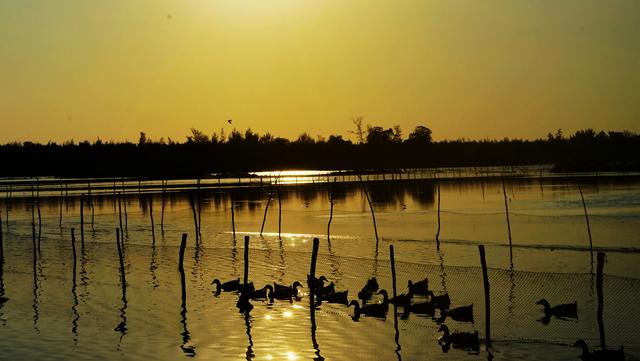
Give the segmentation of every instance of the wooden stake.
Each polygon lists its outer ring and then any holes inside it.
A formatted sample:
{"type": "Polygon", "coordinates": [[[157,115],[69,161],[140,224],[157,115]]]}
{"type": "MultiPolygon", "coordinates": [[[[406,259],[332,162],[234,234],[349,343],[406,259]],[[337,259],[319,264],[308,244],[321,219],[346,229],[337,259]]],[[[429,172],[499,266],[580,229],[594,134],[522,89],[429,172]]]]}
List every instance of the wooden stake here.
{"type": "Polygon", "coordinates": [[[367,191],[366,186],[363,181],[361,176],[359,174],[358,177],[362,185],[363,190],[370,208],[371,213],[372,217],[375,235],[376,241],[376,249],[377,251],[379,241],[376,222],[374,210],[369,196],[367,191]]]}
{"type": "Polygon", "coordinates": [[[231,214],[232,226],[233,238],[235,241],[236,237],[235,221],[234,212],[234,201],[233,190],[230,194],[231,202],[231,214]]]}
{"type": "Polygon", "coordinates": [[[81,194],[80,197],[80,227],[81,239],[81,243],[84,243],[84,194],[81,194]]]}
{"type": "MultiPolygon", "coordinates": [[[[328,221],[327,230],[327,238],[329,245],[330,243],[330,232],[333,215],[334,202],[333,199],[333,190],[331,187],[329,191],[330,211],[330,216],[328,221]]],[[[335,184],[335,178],[334,180],[334,186],[335,184]]]]}
{"type": "Polygon", "coordinates": [[[116,228],[116,237],[118,254],[119,258],[120,270],[122,287],[123,291],[123,295],[125,294],[126,290],[126,282],[125,269],[123,255],[123,243],[121,240],[120,234],[120,230],[116,228]]]}
{"type": "Polygon", "coordinates": [[[264,214],[261,228],[260,232],[260,236],[262,236],[267,215],[268,209],[272,198],[272,194],[270,191],[269,194],[267,205],[266,205],[264,214]]]}
{"type": "Polygon", "coordinates": [[[491,343],[490,323],[491,318],[490,315],[490,288],[489,283],[487,266],[485,254],[485,250],[484,245],[479,245],[479,250],[481,263],[482,267],[484,288],[485,300],[485,315],[486,337],[485,335],[487,349],[489,348],[491,343]]]}
{"type": "Polygon", "coordinates": [[[36,180],[36,201],[37,205],[38,221],[38,251],[40,251],[40,244],[42,229],[42,222],[40,205],[39,192],[39,181],[37,177],[36,180]]]}
{"type": "Polygon", "coordinates": [[[282,205],[279,187],[276,183],[276,191],[278,199],[278,239],[281,240],[282,222],[282,205]]]}
{"type": "Polygon", "coordinates": [[[61,180],[60,186],[60,190],[59,209],[59,227],[61,230],[62,226],[63,208],[63,191],[62,182],[61,180]]]}
{"type": "Polygon", "coordinates": [[[598,301],[597,316],[599,328],[600,342],[602,350],[606,350],[605,333],[603,315],[604,302],[603,295],[603,272],[605,260],[605,252],[598,252],[597,257],[597,269],[596,284],[598,301]]]}
{"type": "Polygon", "coordinates": [[[155,230],[154,226],[153,209],[153,200],[151,195],[149,195],[149,201],[150,219],[151,223],[152,239],[153,244],[155,244],[155,230]]]}
{"type": "Polygon", "coordinates": [[[166,192],[166,182],[164,179],[162,182],[162,197],[161,216],[161,232],[164,233],[164,216],[165,212],[166,192]]]}
{"type": "Polygon", "coordinates": [[[593,250],[592,237],[590,227],[589,219],[586,205],[581,187],[579,186],[578,188],[579,190],[583,206],[585,217],[588,232],[590,248],[591,262],[592,264],[593,262],[593,250]]]}
{"type": "Polygon", "coordinates": [[[510,256],[510,261],[512,265],[513,263],[512,240],[510,225],[509,214],[507,199],[505,185],[504,180],[503,178],[502,183],[503,193],[505,209],[506,214],[506,218],[508,229],[509,244],[510,256]]]}
{"type": "Polygon", "coordinates": [[[88,188],[88,201],[90,206],[91,212],[91,225],[92,231],[95,231],[94,225],[95,213],[94,204],[92,195],[91,186],[90,182],[87,182],[88,188]]]}
{"type": "Polygon", "coordinates": [[[310,307],[311,309],[315,308],[315,290],[317,286],[315,283],[316,278],[315,277],[316,269],[316,265],[319,247],[319,241],[318,237],[313,239],[313,244],[311,260],[309,278],[308,283],[310,291],[310,307]]]}
{"type": "Polygon", "coordinates": [[[440,184],[438,181],[437,188],[437,227],[436,240],[438,250],[440,247],[440,242],[439,237],[441,226],[441,215],[440,217],[441,201],[440,184]]]}
{"type": "MultiPolygon", "coordinates": [[[[124,210],[124,229],[128,234],[128,219],[127,204],[126,191],[123,180],[122,182],[122,192],[121,194],[122,202],[124,210]]],[[[122,236],[123,240],[124,240],[124,232],[122,236]]]]}
{"type": "Polygon", "coordinates": [[[122,204],[121,195],[122,194],[118,193],[117,198],[117,202],[119,221],[119,226],[120,232],[124,239],[124,232],[122,218],[122,204]]]}
{"type": "Polygon", "coordinates": [[[245,236],[244,241],[244,269],[243,284],[243,288],[247,286],[248,284],[249,264],[249,236],[245,236]]]}
{"type": "Polygon", "coordinates": [[[187,235],[186,233],[183,233],[180,247],[179,252],[179,260],[178,269],[180,273],[181,280],[182,292],[181,292],[183,304],[185,303],[186,297],[185,277],[184,266],[184,255],[186,247],[187,235]]]}
{"type": "Polygon", "coordinates": [[[76,278],[77,258],[75,244],[75,229],[71,227],[71,243],[72,247],[73,263],[73,283],[75,286],[76,282],[76,278]]]}
{"type": "Polygon", "coordinates": [[[195,238],[197,244],[199,240],[199,228],[196,210],[195,206],[195,202],[192,195],[190,195],[190,204],[192,209],[193,217],[195,232],[195,238]]]}

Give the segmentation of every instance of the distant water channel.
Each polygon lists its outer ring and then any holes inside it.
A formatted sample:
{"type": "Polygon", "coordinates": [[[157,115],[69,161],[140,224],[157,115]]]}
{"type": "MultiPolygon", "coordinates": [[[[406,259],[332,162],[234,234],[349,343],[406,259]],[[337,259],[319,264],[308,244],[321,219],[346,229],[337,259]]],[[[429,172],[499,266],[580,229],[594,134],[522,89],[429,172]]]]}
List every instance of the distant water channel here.
{"type": "MultiPolygon", "coordinates": [[[[485,336],[485,303],[478,245],[485,245],[489,269],[492,352],[495,360],[579,360],[580,350],[571,346],[581,338],[594,350],[601,341],[597,317],[596,254],[605,251],[603,324],[608,348],[623,346],[629,357],[640,357],[640,176],[636,174],[551,174],[540,168],[512,169],[504,179],[500,169],[425,170],[357,176],[350,173],[262,173],[239,179],[163,180],[62,180],[47,178],[37,180],[0,179],[0,203],[4,252],[0,288],[0,360],[58,360],[79,359],[172,360],[188,357],[205,360],[470,360],[489,358],[483,344],[478,354],[453,348],[445,352],[438,343],[440,323],[455,331],[478,331],[481,341],[485,336]],[[473,304],[474,323],[399,311],[396,327],[392,305],[386,318],[366,317],[353,321],[354,308],[324,302],[311,313],[305,287],[301,301],[254,302],[251,313],[238,313],[235,292],[214,293],[213,278],[225,281],[243,277],[244,236],[250,236],[249,277],[256,285],[306,283],[314,237],[321,239],[316,275],[325,275],[338,291],[347,290],[353,300],[368,278],[376,277],[381,288],[392,292],[389,246],[394,245],[398,292],[405,293],[408,280],[429,279],[429,287],[436,295],[448,293],[453,307],[473,304]],[[578,302],[578,319],[553,319],[544,324],[542,307],[534,303],[543,297],[553,304],[578,302]],[[186,299],[183,305],[178,260],[181,233],[188,234],[185,258],[186,299]],[[126,291],[122,288],[115,234],[122,221],[126,291]],[[71,228],[75,228],[77,264],[74,277],[71,228]],[[593,262],[581,191],[585,199],[593,247],[593,262]],[[379,239],[377,243],[367,195],[373,204],[379,239]],[[83,198],[84,242],[81,238],[80,194],[83,198]],[[435,246],[440,198],[440,247],[435,246]],[[512,249],[506,221],[505,198],[509,213],[512,249]],[[330,242],[326,235],[333,201],[330,242]],[[235,241],[232,232],[232,212],[235,223],[235,241]],[[196,223],[201,224],[197,242],[196,223]]],[[[428,300],[421,296],[415,296],[414,304],[428,300]]],[[[383,301],[378,294],[372,302],[383,301]]]]}

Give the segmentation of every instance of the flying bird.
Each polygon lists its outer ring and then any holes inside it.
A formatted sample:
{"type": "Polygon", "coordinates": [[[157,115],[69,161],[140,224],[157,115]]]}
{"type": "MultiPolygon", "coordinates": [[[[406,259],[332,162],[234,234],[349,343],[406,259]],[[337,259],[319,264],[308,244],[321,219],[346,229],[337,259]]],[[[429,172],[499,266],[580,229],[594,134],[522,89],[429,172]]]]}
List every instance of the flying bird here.
{"type": "Polygon", "coordinates": [[[230,124],[232,124],[232,119],[228,119],[227,122],[230,124]]]}

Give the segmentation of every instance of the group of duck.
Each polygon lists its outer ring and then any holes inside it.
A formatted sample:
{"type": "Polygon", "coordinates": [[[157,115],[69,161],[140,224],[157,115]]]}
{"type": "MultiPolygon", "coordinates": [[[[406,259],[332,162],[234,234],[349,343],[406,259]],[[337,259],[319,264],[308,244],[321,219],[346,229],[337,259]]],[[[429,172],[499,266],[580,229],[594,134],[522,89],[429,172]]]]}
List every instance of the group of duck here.
{"type": "MultiPolygon", "coordinates": [[[[349,301],[349,290],[337,291],[334,282],[330,282],[325,276],[312,279],[308,276],[307,287],[312,288],[315,296],[314,304],[317,309],[323,302],[341,304],[354,308],[354,312],[351,318],[358,322],[361,316],[366,316],[380,318],[386,318],[390,304],[403,309],[402,317],[406,319],[411,313],[432,316],[440,325],[438,332],[443,332],[438,341],[444,352],[448,351],[451,347],[475,352],[479,352],[479,341],[477,332],[450,332],[448,326],[442,323],[447,317],[460,322],[473,322],[473,305],[450,308],[451,300],[448,294],[435,295],[429,288],[427,278],[416,282],[408,281],[408,291],[391,298],[386,290],[380,288],[375,277],[369,279],[357,295],[358,300],[354,299],[349,301]],[[374,302],[374,296],[379,296],[374,302]],[[439,317],[435,318],[437,312],[439,317]]],[[[249,312],[254,308],[250,301],[260,301],[272,303],[276,300],[285,300],[290,302],[301,299],[303,293],[298,289],[305,287],[297,281],[290,285],[283,285],[276,283],[266,285],[257,290],[252,282],[245,285],[238,279],[222,283],[218,278],[213,280],[211,284],[217,286],[213,293],[217,296],[222,292],[238,292],[240,296],[235,306],[242,312],[249,312]]]]}
{"type": "MultiPolygon", "coordinates": [[[[542,299],[535,303],[543,306],[544,316],[539,321],[546,325],[549,323],[551,318],[555,317],[559,319],[578,319],[577,302],[565,304],[560,304],[552,307],[546,299],[542,299]]],[[[623,347],[621,347],[617,350],[606,349],[590,351],[585,341],[580,339],[575,342],[574,347],[579,347],[582,351],[581,357],[583,361],[625,361],[625,355],[623,347]]]]}

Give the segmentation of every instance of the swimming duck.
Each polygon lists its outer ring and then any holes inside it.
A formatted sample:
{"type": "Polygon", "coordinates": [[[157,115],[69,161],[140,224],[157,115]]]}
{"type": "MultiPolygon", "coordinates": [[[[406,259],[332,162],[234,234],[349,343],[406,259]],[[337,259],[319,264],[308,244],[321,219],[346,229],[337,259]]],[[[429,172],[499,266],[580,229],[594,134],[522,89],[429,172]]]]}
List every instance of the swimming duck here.
{"type": "Polygon", "coordinates": [[[585,341],[579,338],[573,346],[576,347],[580,347],[582,350],[581,359],[584,361],[625,361],[625,355],[623,347],[617,350],[595,350],[591,353],[585,341]]]}
{"type": "Polygon", "coordinates": [[[320,297],[325,296],[330,294],[335,293],[335,286],[333,282],[332,281],[329,285],[315,289],[315,295],[320,297]]]}
{"type": "Polygon", "coordinates": [[[442,345],[447,345],[447,349],[450,344],[454,348],[461,349],[467,351],[472,351],[479,352],[479,342],[478,333],[476,330],[474,333],[466,332],[458,332],[450,333],[448,326],[443,324],[438,330],[438,332],[443,332],[443,335],[437,341],[442,345]]]}
{"type": "Polygon", "coordinates": [[[473,312],[473,304],[470,305],[464,306],[448,309],[450,310],[442,311],[443,317],[449,317],[455,321],[464,322],[469,322],[474,323],[473,312]]]}
{"type": "Polygon", "coordinates": [[[307,284],[309,287],[309,289],[314,288],[314,290],[316,290],[323,287],[325,282],[329,282],[329,281],[326,276],[321,276],[317,278],[314,278],[312,282],[310,275],[307,275],[307,284]]]}
{"type": "Polygon", "coordinates": [[[552,307],[546,299],[542,299],[536,302],[536,305],[543,305],[546,318],[550,318],[550,316],[554,316],[560,318],[578,318],[577,311],[577,302],[569,304],[562,304],[552,307]]]}
{"type": "Polygon", "coordinates": [[[347,305],[348,303],[348,291],[343,291],[339,292],[335,292],[318,297],[318,299],[325,301],[329,303],[335,303],[347,305]]]}
{"type": "Polygon", "coordinates": [[[358,294],[358,299],[361,299],[363,302],[363,304],[366,304],[366,301],[370,300],[372,296],[379,288],[379,286],[375,277],[369,279],[366,284],[361,290],[358,294]]]}
{"type": "Polygon", "coordinates": [[[448,310],[451,303],[450,296],[446,293],[441,295],[435,296],[433,292],[432,291],[428,291],[429,298],[429,302],[433,303],[434,308],[437,308],[441,310],[448,310]]]}
{"type": "Polygon", "coordinates": [[[215,279],[210,283],[216,285],[216,294],[218,294],[222,291],[228,292],[232,291],[236,291],[240,290],[240,279],[238,278],[239,279],[228,281],[223,283],[222,284],[220,280],[216,279],[215,279]]]}
{"type": "Polygon", "coordinates": [[[274,299],[283,300],[291,300],[295,297],[297,297],[298,293],[297,287],[303,287],[301,283],[296,280],[291,286],[287,286],[273,289],[269,291],[268,297],[272,303],[274,299]]]}
{"type": "Polygon", "coordinates": [[[268,296],[270,292],[273,293],[273,288],[270,284],[266,284],[262,289],[254,290],[254,291],[250,293],[249,298],[253,300],[266,300],[269,298],[268,296]]]}
{"type": "Polygon", "coordinates": [[[408,304],[404,306],[404,316],[407,317],[409,313],[413,313],[423,315],[428,315],[433,316],[435,310],[434,305],[430,302],[421,302],[423,303],[408,304]]]}
{"type": "Polygon", "coordinates": [[[413,293],[410,289],[407,294],[401,294],[391,298],[388,302],[392,304],[395,306],[401,306],[406,307],[410,304],[411,300],[413,297],[413,293]]]}
{"type": "Polygon", "coordinates": [[[411,293],[418,295],[428,295],[429,290],[428,287],[428,280],[426,277],[424,280],[418,281],[414,283],[410,280],[408,282],[408,288],[411,293]]]}

